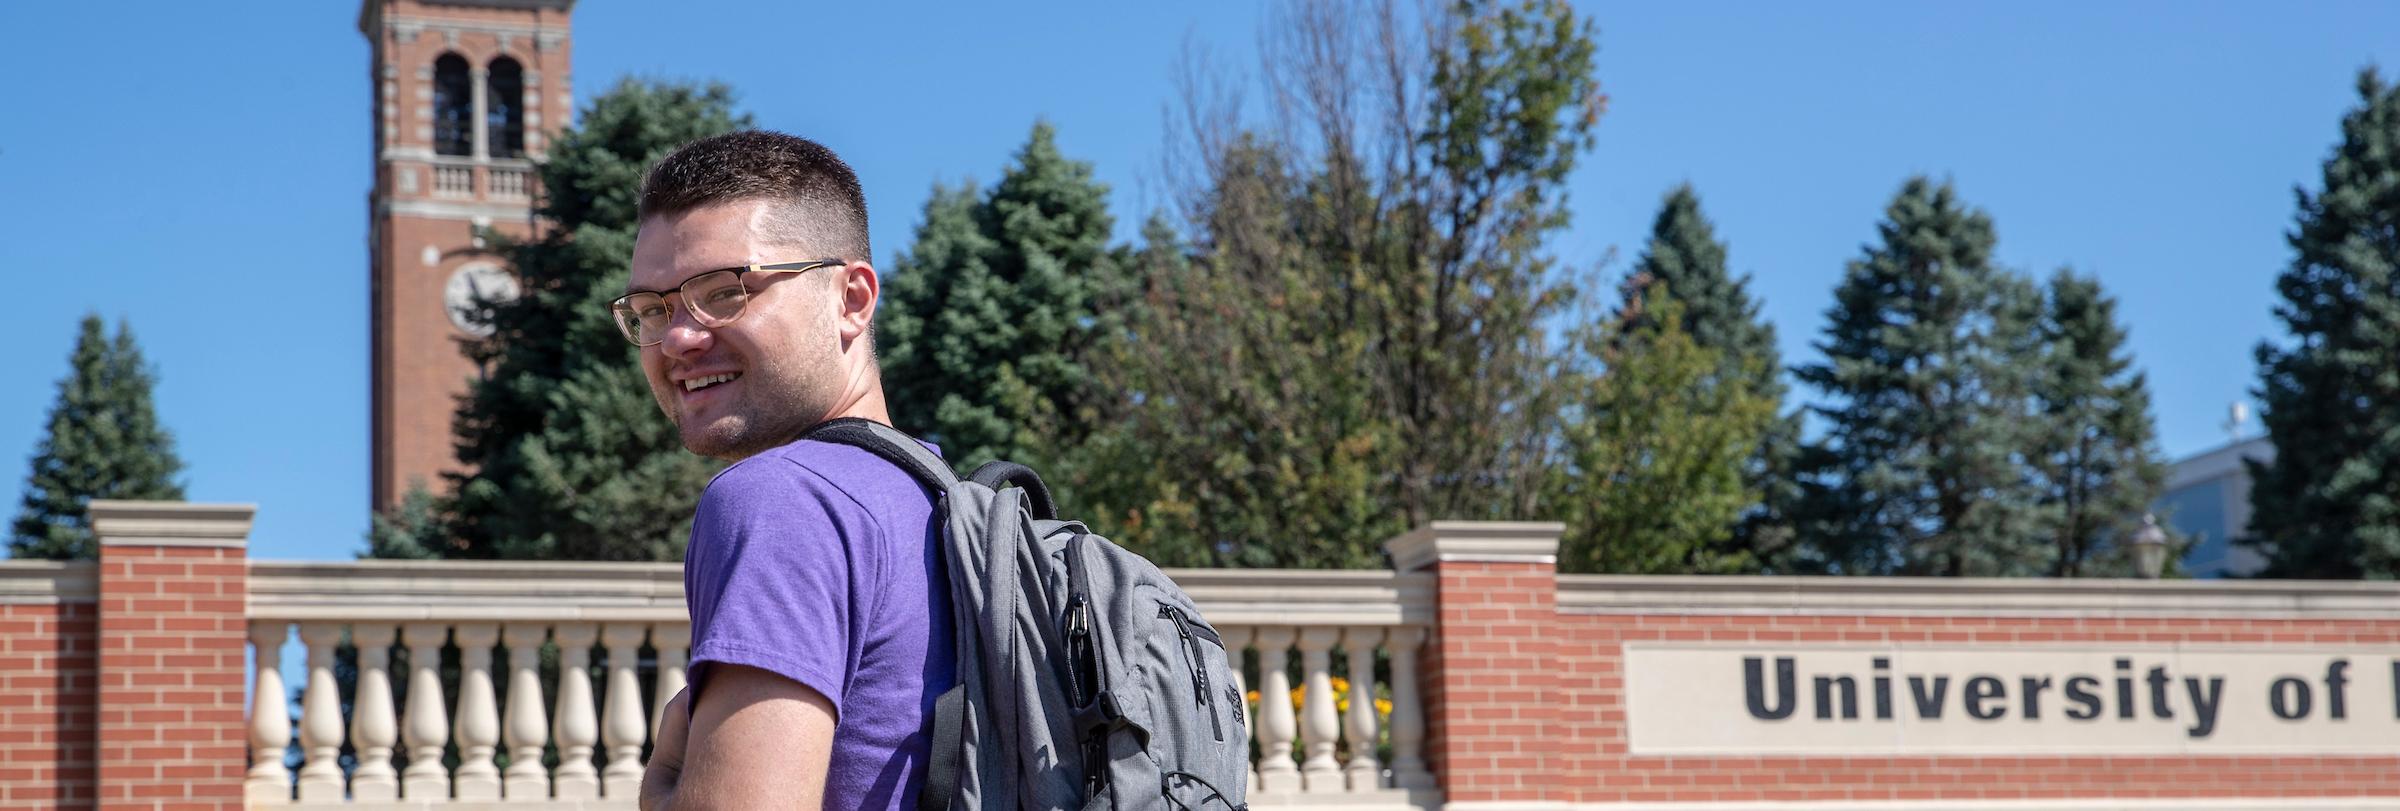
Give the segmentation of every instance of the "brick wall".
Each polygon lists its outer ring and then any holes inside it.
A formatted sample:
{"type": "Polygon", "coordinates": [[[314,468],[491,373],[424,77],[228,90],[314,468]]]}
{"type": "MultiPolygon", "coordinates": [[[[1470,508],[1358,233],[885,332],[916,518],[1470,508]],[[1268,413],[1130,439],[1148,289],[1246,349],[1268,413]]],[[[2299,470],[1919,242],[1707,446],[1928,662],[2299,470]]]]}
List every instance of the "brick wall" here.
{"type": "Polygon", "coordinates": [[[1449,798],[1481,800],[1536,800],[1550,797],[1570,776],[1558,774],[1562,714],[1560,672],[1548,665],[1557,656],[1555,635],[1546,632],[1555,620],[1556,579],[1549,566],[1517,563],[1462,562],[1441,564],[1438,573],[1438,633],[1429,666],[1429,761],[1449,798]]]}
{"type": "Polygon", "coordinates": [[[0,565],[0,807],[15,809],[89,808],[96,798],[94,764],[98,687],[96,652],[97,618],[92,565],[10,561],[0,565]]]}
{"type": "MultiPolygon", "coordinates": [[[[1557,576],[1540,540],[1555,544],[1555,524],[1438,524],[1393,543],[1394,563],[1404,572],[1431,569],[1433,630],[1418,659],[1426,722],[1425,753],[1451,808],[1656,808],[1703,802],[1725,810],[1794,802],[1825,808],[2173,808],[2204,801],[2214,808],[2400,807],[2400,747],[2379,748],[2380,737],[2335,739],[2396,720],[2360,688],[2348,725],[2311,739],[2305,729],[2261,721],[2288,751],[2344,751],[2364,754],[2045,755],[2022,743],[1987,754],[1637,755],[1627,696],[1665,684],[1694,691],[1715,666],[1659,669],[1660,651],[1791,651],[1824,650],[1963,651],[2018,662],[2013,651],[2170,650],[2268,656],[2299,650],[2400,658],[2400,589],[2387,584],[2167,583],[1757,578],[1606,578],[1557,576]],[[1642,669],[1629,687],[1627,646],[1641,646],[1642,669]]],[[[102,557],[97,563],[0,562],[0,808],[240,808],[245,767],[246,507],[95,502],[102,557]]],[[[1686,732],[1733,728],[1732,737],[1698,738],[1709,752],[1754,751],[1762,728],[1798,734],[1809,752],[1829,744],[1809,727],[1696,726],[1692,707],[1672,701],[1639,707],[1645,753],[1686,732]]],[[[1971,727],[1975,746],[1991,745],[1985,727],[1971,727]]]]}
{"type": "MultiPolygon", "coordinates": [[[[1435,573],[1438,622],[1419,669],[1426,688],[1427,750],[1448,803],[1471,808],[1662,806],[1691,802],[1749,809],[1787,802],[1908,808],[1936,802],[1967,807],[2179,807],[2179,801],[2207,801],[2218,807],[2273,808],[2312,802],[2347,808],[2400,806],[2400,746],[2390,754],[2048,756],[2043,754],[1739,756],[1634,754],[1629,737],[1626,645],[1725,647],[1751,651],[1845,648],[1885,650],[2078,650],[2349,651],[2380,657],[2400,650],[2400,590],[2373,584],[1687,577],[1641,578],[1558,577],[1539,524],[1437,524],[1389,545],[1397,569],[1435,573]]],[[[1688,723],[1674,708],[1650,706],[1644,716],[1688,723]]],[[[2354,708],[2353,724],[2396,723],[2393,719],[2354,708]]]]}
{"type": "Polygon", "coordinates": [[[244,551],[252,507],[96,501],[90,507],[100,551],[98,562],[0,561],[0,807],[12,809],[240,809],[244,750],[246,563],[244,551]]]}
{"type": "Polygon", "coordinates": [[[2091,643],[2334,644],[2364,648],[2400,646],[2400,621],[2200,618],[1668,615],[1561,615],[1557,621],[1563,711],[1558,739],[1569,743],[1557,765],[1563,780],[1555,799],[1575,802],[2021,800],[2083,798],[2400,797],[2400,752],[2390,756],[1894,757],[1637,757],[1627,753],[1622,652],[1625,642],[1705,642],[1791,644],[1885,643],[2026,645],[2091,643]]]}
{"type": "Polygon", "coordinates": [[[241,780],[247,764],[244,733],[245,585],[247,565],[243,548],[166,546],[103,541],[99,564],[98,808],[106,809],[191,808],[240,809],[241,780]]]}

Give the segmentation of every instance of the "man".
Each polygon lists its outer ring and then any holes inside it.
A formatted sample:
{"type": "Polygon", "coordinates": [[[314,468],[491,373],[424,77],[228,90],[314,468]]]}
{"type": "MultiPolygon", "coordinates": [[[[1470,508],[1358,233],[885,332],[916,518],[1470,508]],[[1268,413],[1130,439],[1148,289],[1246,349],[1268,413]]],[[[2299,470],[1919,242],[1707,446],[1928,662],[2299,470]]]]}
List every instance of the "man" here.
{"type": "Polygon", "coordinates": [[[932,702],[955,678],[950,609],[937,558],[931,496],[902,470],[855,447],[795,440],[820,422],[848,416],[889,423],[871,338],[880,280],[871,264],[863,194],[853,172],[828,149],[807,140],[770,132],[740,132],[694,142],[661,159],[642,183],[639,232],[625,296],[611,305],[620,327],[636,345],[650,389],[689,451],[732,462],[705,490],[697,510],[684,568],[692,627],[690,687],[665,710],[640,797],[641,808],[913,808],[924,777],[932,702]]]}

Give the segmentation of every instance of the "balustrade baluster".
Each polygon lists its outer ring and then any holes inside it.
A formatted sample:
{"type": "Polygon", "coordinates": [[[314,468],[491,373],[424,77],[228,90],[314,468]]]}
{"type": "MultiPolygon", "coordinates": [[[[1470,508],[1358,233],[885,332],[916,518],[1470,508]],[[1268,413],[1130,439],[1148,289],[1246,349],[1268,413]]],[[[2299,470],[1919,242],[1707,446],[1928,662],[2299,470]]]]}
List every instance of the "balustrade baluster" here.
{"type": "Polygon", "coordinates": [[[398,798],[399,787],[392,761],[393,748],[398,734],[389,675],[389,649],[396,637],[396,626],[390,623],[361,623],[353,626],[352,637],[357,653],[358,672],[352,706],[351,741],[356,750],[356,766],[351,777],[351,796],[354,801],[390,801],[398,798]]]}
{"type": "Polygon", "coordinates": [[[546,798],[550,796],[550,776],[541,761],[543,750],[549,741],[543,693],[539,675],[539,650],[547,635],[547,625],[539,623],[509,623],[504,626],[503,641],[509,652],[510,678],[503,730],[511,761],[504,774],[504,797],[510,800],[546,798]]]}
{"type": "Polygon", "coordinates": [[[1295,735],[1295,721],[1290,696],[1289,678],[1285,671],[1288,660],[1288,650],[1295,637],[1293,629],[1286,627],[1267,627],[1258,630],[1258,642],[1261,662],[1260,745],[1259,787],[1264,792],[1295,792],[1301,789],[1300,774],[1294,761],[1291,748],[1295,735]]]}
{"type": "Polygon", "coordinates": [[[1417,684],[1416,651],[1427,635],[1423,627],[1397,627],[1389,632],[1387,640],[1391,657],[1393,711],[1391,721],[1394,785],[1403,789],[1434,789],[1437,783],[1420,755],[1424,734],[1421,700],[1417,684]]]}
{"type": "Polygon", "coordinates": [[[607,625],[601,634],[607,653],[608,673],[604,700],[602,732],[608,762],[602,774],[603,795],[609,799],[636,797],[643,770],[640,755],[646,733],[637,675],[638,649],[649,631],[646,625],[621,623],[607,625]]]}
{"type": "Polygon", "coordinates": [[[501,798],[501,781],[494,757],[500,738],[500,724],[491,672],[493,660],[493,645],[500,641],[497,623],[460,623],[454,630],[456,642],[462,653],[460,693],[454,725],[461,762],[454,775],[455,797],[460,800],[496,800],[501,798]]]}
{"type": "MultiPolygon", "coordinates": [[[[1226,626],[1219,629],[1226,642],[1226,651],[1235,681],[1236,694],[1247,697],[1248,692],[1247,677],[1243,667],[1244,653],[1255,634],[1252,628],[1244,626],[1226,626]]],[[[1245,745],[1256,751],[1256,712],[1246,698],[1241,707],[1245,745]]],[[[1255,791],[1258,787],[1258,772],[1256,766],[1246,766],[1246,786],[1255,791]]]]}
{"type": "Polygon", "coordinates": [[[281,621],[253,622],[249,629],[249,639],[253,646],[256,665],[248,728],[251,762],[245,781],[244,797],[248,802],[281,803],[293,799],[293,775],[283,762],[293,732],[280,665],[281,649],[289,634],[288,624],[281,621]]]}
{"type": "Polygon", "coordinates": [[[1379,741],[1374,674],[1374,654],[1384,635],[1384,629],[1379,627],[1354,627],[1345,631],[1342,644],[1348,654],[1349,686],[1346,733],[1349,746],[1349,757],[1344,769],[1351,792],[1366,792],[1381,788],[1381,766],[1375,754],[1379,741]]]}
{"type": "Polygon", "coordinates": [[[409,799],[446,800],[450,793],[449,775],[442,762],[449,731],[441,678],[441,648],[448,635],[447,626],[436,623],[409,623],[401,631],[402,641],[408,648],[411,671],[404,723],[409,764],[402,773],[402,796],[409,799]]]}
{"type": "Polygon", "coordinates": [[[554,776],[554,796],[559,799],[591,799],[600,797],[600,784],[593,757],[599,733],[590,677],[590,648],[597,638],[598,626],[592,623],[564,623],[556,627],[555,636],[560,652],[560,669],[556,717],[553,733],[558,746],[560,762],[554,776]]]}
{"type": "Polygon", "coordinates": [[[338,763],[338,753],[343,741],[343,730],[337,683],[332,672],[336,649],[342,634],[342,626],[331,623],[302,623],[299,634],[307,649],[308,680],[303,695],[300,734],[305,759],[298,777],[298,800],[342,800],[344,796],[344,775],[338,763]]]}
{"type": "Polygon", "coordinates": [[[687,655],[691,629],[687,622],[655,624],[652,629],[652,643],[657,653],[658,669],[655,694],[652,701],[649,727],[654,740],[663,717],[665,704],[685,688],[687,655]]]}
{"type": "Polygon", "coordinates": [[[1301,722],[1305,759],[1301,766],[1304,790],[1310,793],[1338,793],[1344,789],[1343,777],[1335,753],[1340,728],[1335,696],[1330,679],[1330,647],[1341,635],[1341,629],[1328,627],[1310,627],[1299,631],[1298,645],[1301,650],[1305,688],[1301,722]]]}

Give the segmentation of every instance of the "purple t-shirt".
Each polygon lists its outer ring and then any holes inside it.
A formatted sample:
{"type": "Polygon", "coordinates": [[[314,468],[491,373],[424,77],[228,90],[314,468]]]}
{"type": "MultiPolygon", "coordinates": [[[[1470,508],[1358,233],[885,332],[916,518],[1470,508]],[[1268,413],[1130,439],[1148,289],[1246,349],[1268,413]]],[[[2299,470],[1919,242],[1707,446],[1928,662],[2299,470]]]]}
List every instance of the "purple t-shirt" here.
{"type": "Polygon", "coordinates": [[[823,807],[830,809],[913,809],[923,781],[934,702],[954,679],[954,650],[949,597],[940,570],[930,496],[910,475],[867,451],[844,445],[802,440],[740,461],[715,476],[700,500],[685,561],[685,583],[692,633],[690,678],[694,707],[717,662],[756,667],[793,679],[827,697],[838,713],[823,807]]]}

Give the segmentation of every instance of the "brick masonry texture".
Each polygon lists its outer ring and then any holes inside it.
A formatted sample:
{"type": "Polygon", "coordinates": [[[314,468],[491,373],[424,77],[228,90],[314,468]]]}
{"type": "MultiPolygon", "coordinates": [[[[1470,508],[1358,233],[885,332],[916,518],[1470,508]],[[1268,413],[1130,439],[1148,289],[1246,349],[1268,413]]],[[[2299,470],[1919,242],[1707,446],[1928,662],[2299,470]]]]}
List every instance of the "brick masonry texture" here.
{"type": "Polygon", "coordinates": [[[96,798],[95,757],[98,708],[97,604],[90,601],[49,604],[0,605],[0,807],[19,809],[90,808],[96,798]]]}
{"type": "Polygon", "coordinates": [[[1656,802],[1867,801],[2400,797],[2400,752],[2390,756],[1777,756],[1743,757],[1635,756],[1628,753],[1622,646],[1629,642],[1706,642],[1797,645],[1881,643],[1961,645],[2092,644],[2339,645],[2366,648],[2400,647],[2400,621],[2372,620],[2194,618],[1559,614],[1549,567],[1529,564],[1443,563],[1439,569],[1439,636],[1422,665],[1428,693],[1429,751],[1451,801],[1656,802]]]}
{"type": "Polygon", "coordinates": [[[241,548],[103,546],[99,564],[96,776],[98,809],[154,809],[171,799],[178,808],[239,809],[247,752],[244,726],[247,562],[241,548]]]}

